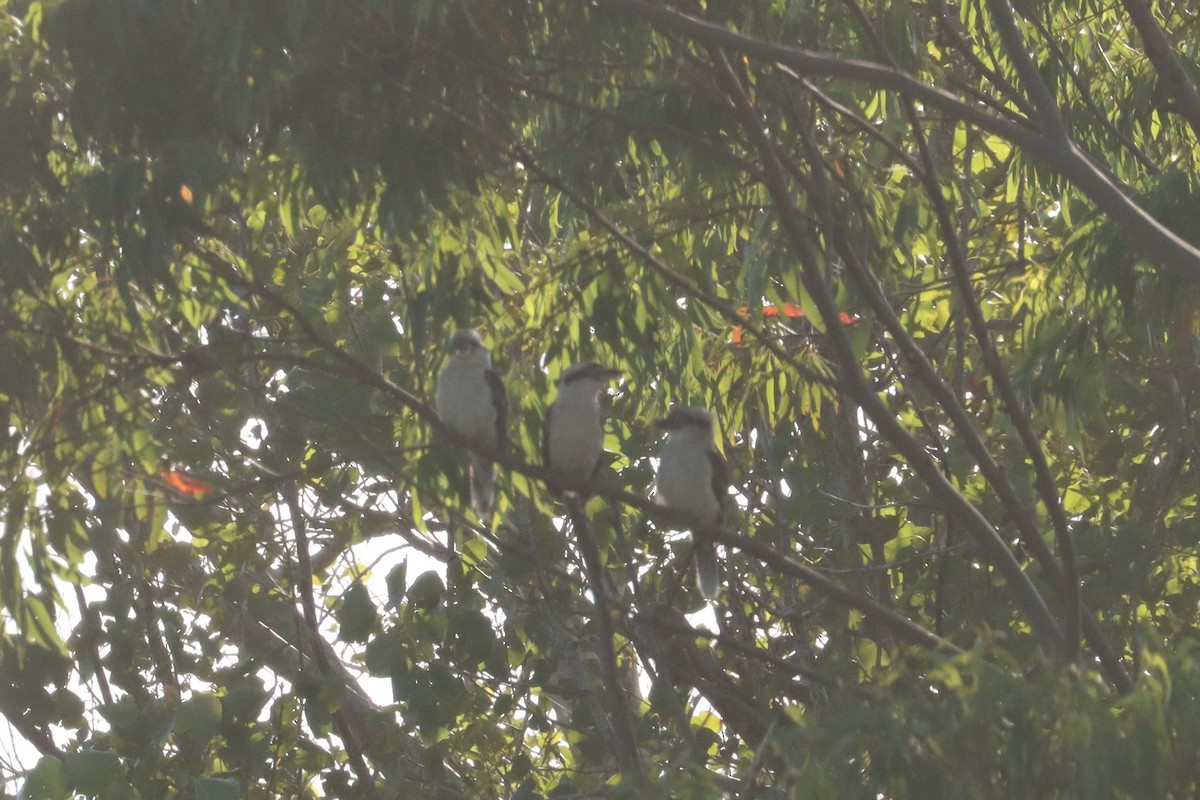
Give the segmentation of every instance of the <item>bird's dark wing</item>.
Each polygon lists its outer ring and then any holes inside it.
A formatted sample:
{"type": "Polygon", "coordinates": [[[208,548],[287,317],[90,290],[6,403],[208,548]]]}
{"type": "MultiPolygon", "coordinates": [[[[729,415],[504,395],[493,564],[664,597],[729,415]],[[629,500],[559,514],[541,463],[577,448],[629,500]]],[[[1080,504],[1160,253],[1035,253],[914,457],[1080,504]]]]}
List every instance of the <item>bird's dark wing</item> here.
{"type": "Polygon", "coordinates": [[[716,551],[715,535],[720,526],[724,524],[727,513],[729,480],[726,461],[714,445],[708,449],[707,454],[711,471],[711,488],[718,501],[718,514],[713,527],[702,526],[693,530],[693,542],[696,559],[697,584],[703,596],[709,600],[714,599],[718,591],[720,579],[720,569],[716,551]]]}
{"type": "Polygon", "coordinates": [[[726,516],[728,501],[728,490],[730,483],[726,461],[714,445],[707,452],[711,470],[711,487],[717,498],[719,507],[718,522],[723,522],[726,516]]]}
{"type": "Polygon", "coordinates": [[[550,430],[553,411],[554,407],[552,403],[547,410],[543,426],[540,445],[542,461],[542,465],[548,469],[550,468],[550,430]]]}
{"type": "Polygon", "coordinates": [[[488,386],[491,392],[496,413],[495,426],[497,449],[502,452],[506,449],[507,441],[507,424],[508,408],[506,392],[500,379],[492,369],[486,369],[484,375],[488,386]]]}

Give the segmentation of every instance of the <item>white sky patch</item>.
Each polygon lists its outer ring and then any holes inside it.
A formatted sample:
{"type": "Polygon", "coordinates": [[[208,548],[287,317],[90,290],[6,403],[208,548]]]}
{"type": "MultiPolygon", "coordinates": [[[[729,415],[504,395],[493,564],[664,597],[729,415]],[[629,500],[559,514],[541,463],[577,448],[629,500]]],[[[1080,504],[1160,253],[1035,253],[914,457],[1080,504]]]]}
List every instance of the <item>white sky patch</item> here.
{"type": "Polygon", "coordinates": [[[265,440],[267,431],[266,421],[257,417],[248,418],[243,426],[239,434],[240,442],[250,450],[256,450],[260,449],[265,440]]]}
{"type": "MultiPolygon", "coordinates": [[[[389,615],[387,577],[395,566],[407,561],[406,576],[409,587],[418,575],[432,571],[447,582],[447,564],[414,548],[398,535],[379,535],[342,552],[339,562],[329,570],[332,580],[321,590],[325,596],[317,598],[320,633],[354,674],[362,690],[381,708],[395,708],[391,678],[371,678],[362,665],[363,645],[337,641],[336,604],[321,602],[326,597],[336,600],[356,574],[360,574],[381,615],[389,615]]],[[[10,729],[7,736],[0,735],[0,759],[27,771],[37,761],[38,753],[10,729]]],[[[86,685],[74,682],[68,687],[87,702],[89,723],[96,732],[108,728],[97,710],[101,703],[94,679],[86,685]]],[[[270,431],[266,420],[254,416],[246,420],[238,434],[242,445],[249,451],[260,451],[270,431]]],[[[61,635],[66,638],[79,619],[71,601],[75,588],[64,583],[58,588],[67,600],[64,612],[57,617],[61,635]]],[[[688,622],[701,630],[718,631],[715,606],[709,605],[687,616],[688,622]]],[[[192,533],[173,515],[167,516],[165,537],[179,543],[191,543],[192,533]]],[[[373,504],[376,511],[397,511],[395,494],[350,499],[373,504]]],[[[88,581],[84,589],[87,603],[104,601],[111,587],[88,581]]],[[[260,672],[269,693],[287,688],[287,679],[266,669],[260,672]]],[[[206,618],[182,607],[178,609],[186,628],[210,627],[206,618]]],[[[319,517],[329,514],[329,508],[317,507],[316,497],[305,491],[302,503],[319,517]]],[[[276,504],[274,512],[281,534],[291,526],[284,504],[276,504]]],[[[184,677],[186,691],[211,691],[211,686],[190,675],[184,677]]],[[[4,790],[15,793],[21,782],[8,770],[0,785],[4,790]]],[[[218,657],[218,665],[231,665],[237,657],[237,647],[230,646],[218,657]]],[[[503,614],[490,603],[483,610],[498,628],[503,624],[503,614]]],[[[94,576],[97,564],[90,553],[81,569],[85,575],[94,576]]],[[[644,693],[650,692],[650,678],[639,666],[639,682],[644,693]]],[[[55,728],[55,740],[63,746],[73,732],[55,728]]],[[[429,512],[424,517],[433,527],[445,521],[429,512]]],[[[433,541],[444,542],[445,533],[421,534],[433,541]]],[[[115,534],[128,543],[128,531],[120,530],[115,534]]],[[[49,494],[47,489],[38,498],[43,506],[49,494]]],[[[33,553],[24,551],[23,564],[27,564],[33,553]]],[[[712,711],[701,699],[700,709],[712,711]]],[[[283,380],[283,373],[276,373],[275,380],[283,380]]],[[[652,459],[652,467],[657,468],[657,459],[652,459]]],[[[688,534],[675,533],[681,540],[688,534]]],[[[108,650],[101,648],[102,658],[108,650]]],[[[645,565],[646,571],[656,566],[645,565]]]]}

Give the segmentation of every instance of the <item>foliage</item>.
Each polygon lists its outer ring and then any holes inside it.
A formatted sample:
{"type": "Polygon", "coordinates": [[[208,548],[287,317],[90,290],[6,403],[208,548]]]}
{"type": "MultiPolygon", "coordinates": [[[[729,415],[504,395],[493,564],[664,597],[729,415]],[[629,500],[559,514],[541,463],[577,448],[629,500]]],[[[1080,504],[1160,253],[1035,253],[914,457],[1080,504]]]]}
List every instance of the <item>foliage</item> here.
{"type": "Polygon", "coordinates": [[[0,676],[0,711],[31,755],[0,786],[25,798],[612,797],[1192,797],[1200,784],[1196,436],[1192,419],[1200,385],[1198,23],[1190,4],[963,2],[529,2],[0,1],[0,676]],[[675,402],[714,410],[739,512],[722,539],[722,591],[710,608],[692,585],[687,521],[648,502],[661,415],[675,402]],[[510,396],[510,440],[494,519],[469,512],[463,442],[442,427],[428,402],[450,332],[464,325],[482,330],[510,396]],[[618,366],[626,377],[604,402],[610,460],[585,507],[570,513],[549,495],[535,453],[557,375],[583,358],[618,366]],[[606,587],[588,577],[593,541],[606,587]]]}

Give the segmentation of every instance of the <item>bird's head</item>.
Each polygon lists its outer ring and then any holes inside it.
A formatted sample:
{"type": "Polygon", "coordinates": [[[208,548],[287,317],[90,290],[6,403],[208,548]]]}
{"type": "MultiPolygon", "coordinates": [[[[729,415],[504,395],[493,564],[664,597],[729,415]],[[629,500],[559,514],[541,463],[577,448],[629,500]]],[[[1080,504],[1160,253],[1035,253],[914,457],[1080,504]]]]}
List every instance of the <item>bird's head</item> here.
{"type": "Polygon", "coordinates": [[[473,329],[463,329],[455,332],[451,338],[450,345],[452,353],[456,355],[463,355],[486,350],[482,339],[477,331],[473,329]]]}
{"type": "Polygon", "coordinates": [[[664,418],[655,422],[657,426],[668,431],[696,430],[711,434],[714,428],[715,416],[707,410],[698,406],[677,406],[664,418]]]}
{"type": "Polygon", "coordinates": [[[575,363],[562,373],[559,383],[560,387],[565,387],[583,381],[591,382],[599,389],[605,383],[621,376],[620,371],[592,361],[575,363]]]}
{"type": "Polygon", "coordinates": [[[462,329],[454,333],[450,340],[451,362],[460,366],[465,366],[477,368],[490,369],[491,365],[491,356],[478,332],[472,329],[462,329]]]}

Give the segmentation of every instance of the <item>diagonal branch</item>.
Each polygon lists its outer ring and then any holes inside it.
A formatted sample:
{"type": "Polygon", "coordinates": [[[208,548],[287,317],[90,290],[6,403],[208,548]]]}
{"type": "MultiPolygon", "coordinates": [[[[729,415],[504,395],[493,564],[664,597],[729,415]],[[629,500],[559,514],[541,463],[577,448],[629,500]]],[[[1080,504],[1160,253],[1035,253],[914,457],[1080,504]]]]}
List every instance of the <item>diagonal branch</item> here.
{"type": "MultiPolygon", "coordinates": [[[[932,201],[947,249],[948,259],[961,302],[965,308],[972,332],[983,354],[983,360],[1001,398],[1005,409],[1033,463],[1037,488],[1053,525],[1062,568],[1061,576],[1054,570],[1047,570],[1062,595],[1066,609],[1066,659],[1073,661],[1077,655],[1082,602],[1077,559],[1073,537],[1040,440],[1027,413],[1018,400],[1007,369],[996,349],[974,291],[961,242],[955,232],[949,208],[941,188],[934,180],[926,179],[926,191],[932,201]]],[[[1044,554],[1037,560],[1044,565],[1051,560],[1044,540],[1003,472],[994,463],[987,465],[992,473],[989,479],[1000,494],[1002,488],[1017,512],[1011,516],[1023,532],[1023,540],[1036,543],[1034,551],[1044,554]]],[[[933,175],[934,164],[915,112],[910,106],[909,111],[912,128],[928,175],[933,175]]]]}
{"type": "MultiPolygon", "coordinates": [[[[902,325],[866,265],[862,264],[840,230],[836,235],[839,249],[868,295],[909,362],[949,414],[958,433],[962,436],[1031,550],[1048,571],[1066,606],[1066,659],[1073,662],[1077,656],[1080,620],[1081,592],[1073,538],[1044,453],[1030,419],[1018,401],[1007,370],[994,345],[971,282],[967,261],[945,194],[936,177],[937,169],[917,111],[910,100],[903,104],[924,169],[916,173],[932,203],[957,291],[986,366],[1009,416],[1033,462],[1038,489],[1053,525],[1062,563],[1061,578],[1056,569],[1046,567],[1054,560],[1032,516],[974,429],[957,396],[942,381],[902,325]]],[[[820,205],[827,211],[828,225],[838,230],[832,214],[832,200],[828,191],[824,163],[811,138],[805,135],[805,144],[811,156],[815,188],[821,195],[820,205]]],[[[856,0],[846,0],[857,11],[861,21],[882,57],[891,62],[891,54],[856,0]]]]}
{"type": "Polygon", "coordinates": [[[898,638],[912,644],[949,654],[961,652],[954,645],[921,627],[902,615],[859,592],[840,585],[813,568],[799,562],[794,559],[755,539],[737,533],[719,532],[718,540],[757,558],[777,571],[795,577],[839,603],[863,611],[872,622],[886,629],[898,638]]]}
{"type": "Polygon", "coordinates": [[[761,41],[647,0],[594,0],[595,5],[634,16],[707,45],[727,49],[773,63],[786,65],[802,75],[837,78],[897,92],[1010,141],[1074,183],[1078,189],[1138,241],[1147,255],[1177,269],[1191,280],[1200,280],[1200,250],[1190,245],[1135,204],[1122,187],[1090,161],[1069,139],[1048,137],[1033,128],[992,114],[951,94],[900,71],[869,62],[832,57],[807,50],[761,41]]]}
{"type": "MultiPolygon", "coordinates": [[[[299,585],[305,626],[308,634],[314,640],[320,640],[313,588],[313,573],[308,544],[307,525],[299,499],[299,491],[294,483],[289,483],[283,489],[293,531],[298,563],[298,573],[293,580],[293,585],[299,585]]],[[[336,731],[342,740],[351,766],[359,782],[359,789],[368,800],[380,800],[379,790],[364,758],[359,735],[348,721],[344,711],[340,708],[332,710],[332,717],[336,731]]],[[[331,663],[325,648],[315,647],[313,653],[317,676],[323,678],[331,674],[331,663]]]]}
{"type": "Polygon", "coordinates": [[[947,480],[934,460],[904,428],[881,400],[862,372],[850,341],[839,321],[837,306],[822,273],[816,247],[796,206],[786,172],[774,143],[764,130],[760,116],[754,109],[724,56],[718,48],[712,48],[711,53],[718,78],[741,115],[743,128],[754,142],[764,163],[767,188],[775,202],[784,229],[801,263],[801,279],[823,318],[841,365],[843,385],[880,431],[905,457],[935,495],[964,522],[1008,583],[1018,602],[1024,609],[1041,644],[1059,659],[1063,653],[1062,635],[1044,600],[998,533],[976,507],[947,480]]]}
{"type": "MultiPolygon", "coordinates": [[[[970,42],[959,28],[957,21],[951,14],[945,0],[933,0],[939,28],[957,51],[975,71],[1007,101],[1013,103],[1025,117],[1031,116],[1034,112],[1028,101],[1000,72],[989,67],[979,58],[970,42]]],[[[851,3],[853,9],[862,9],[858,3],[851,3]]]]}
{"type": "Polygon", "coordinates": [[[1066,142],[1071,138],[1062,118],[1052,91],[1039,71],[1031,56],[1017,27],[1015,16],[1008,0],[986,0],[1005,51],[1011,60],[1026,91],[1036,108],[1038,118],[1051,138],[1057,141],[1066,142]]]}
{"type": "MultiPolygon", "coordinates": [[[[432,406],[389,380],[322,335],[296,307],[272,289],[242,276],[218,256],[200,250],[200,255],[218,275],[292,316],[316,345],[334,358],[328,363],[312,361],[309,366],[344,376],[377,389],[413,412],[454,445],[470,448],[475,446],[442,423],[432,406]]],[[[896,630],[898,638],[933,649],[954,652],[956,648],[913,622],[860,593],[843,587],[811,568],[789,560],[776,563],[838,602],[861,611],[868,617],[896,630]]],[[[592,488],[609,501],[634,508],[657,523],[689,528],[700,523],[689,514],[661,506],[646,498],[633,494],[620,487],[598,481],[592,488]]],[[[513,452],[495,453],[475,447],[476,451],[508,470],[545,483],[549,477],[547,469],[526,462],[513,452]]],[[[683,280],[638,242],[592,207],[583,202],[583,207],[594,218],[604,223],[611,233],[643,259],[652,262],[678,281],[683,280]]],[[[764,343],[784,362],[800,367],[791,356],[760,331],[764,343]]],[[[768,551],[787,560],[771,548],[747,540],[747,551],[763,559],[768,551]]],[[[742,322],[733,309],[722,303],[715,309],[742,322]]],[[[734,538],[725,542],[741,547],[741,540],[734,538]]],[[[708,303],[703,293],[697,290],[696,298],[708,303]]],[[[569,193],[570,199],[582,202],[577,193],[569,193]]],[[[532,160],[526,167],[534,168],[532,160]]]]}
{"type": "MultiPolygon", "coordinates": [[[[311,665],[319,660],[329,665],[326,675],[345,688],[338,700],[341,733],[352,737],[361,744],[363,755],[369,757],[392,788],[408,784],[430,790],[435,778],[426,770],[424,749],[414,737],[401,730],[392,714],[378,708],[362,690],[327,641],[307,628],[302,615],[292,603],[263,592],[256,603],[246,606],[248,613],[221,615],[222,630],[235,643],[262,658],[265,663],[293,683],[311,680],[311,665]]],[[[461,797],[460,792],[442,784],[436,788],[448,796],[461,797]]],[[[203,572],[198,571],[198,580],[207,579],[203,572]]]]}
{"type": "Polygon", "coordinates": [[[1177,57],[1176,52],[1155,19],[1148,3],[1144,0],[1120,0],[1141,36],[1147,56],[1157,71],[1165,89],[1177,101],[1179,114],[1187,121],[1197,139],[1200,140],[1200,93],[1177,57]]]}

